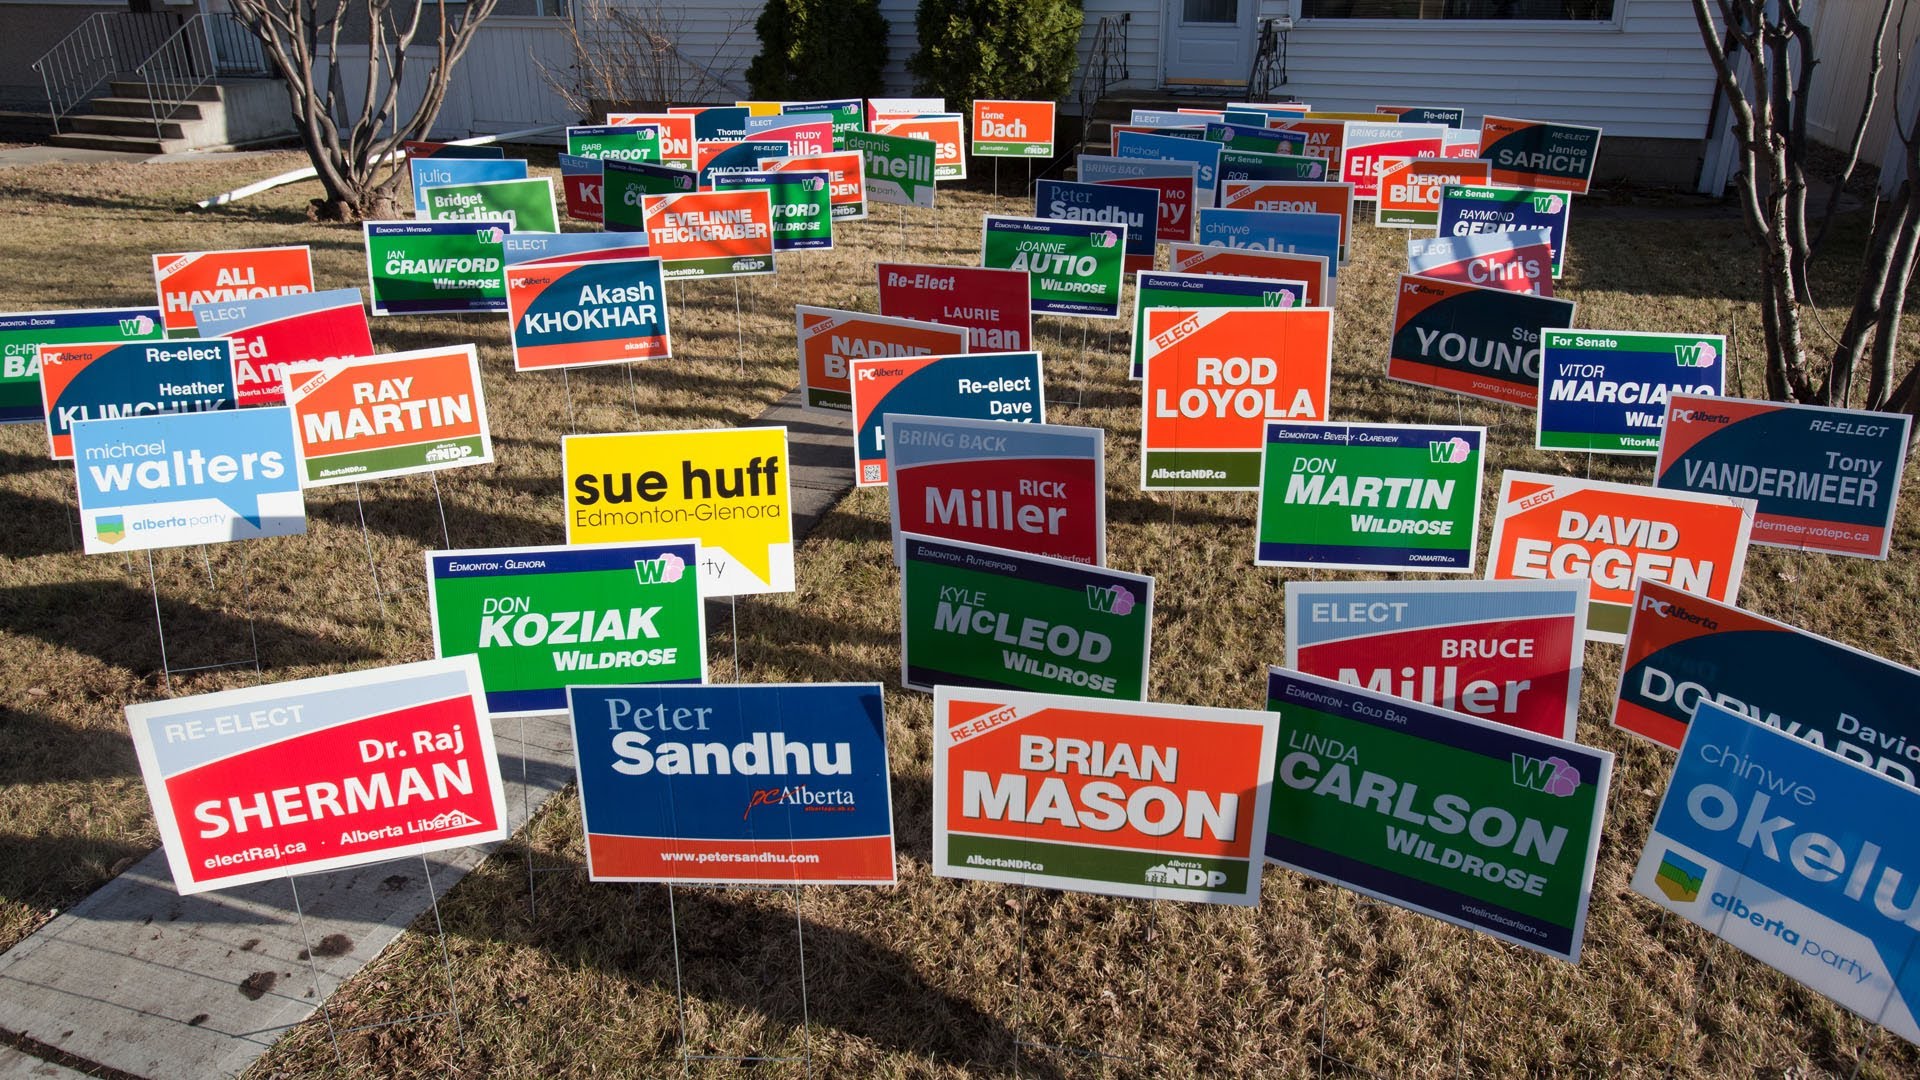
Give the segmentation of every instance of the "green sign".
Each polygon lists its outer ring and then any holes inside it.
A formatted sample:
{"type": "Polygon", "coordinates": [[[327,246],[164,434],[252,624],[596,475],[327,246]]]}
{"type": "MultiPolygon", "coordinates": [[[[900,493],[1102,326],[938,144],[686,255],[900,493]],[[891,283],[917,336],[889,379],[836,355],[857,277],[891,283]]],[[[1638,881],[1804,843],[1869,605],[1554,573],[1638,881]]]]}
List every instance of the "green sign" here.
{"type": "Polygon", "coordinates": [[[932,209],[936,189],[935,170],[936,145],[933,141],[861,131],[847,131],[836,148],[861,151],[864,155],[867,192],[870,201],[932,209]]]}
{"type": "Polygon", "coordinates": [[[371,307],[374,315],[507,311],[507,302],[503,262],[504,238],[512,230],[505,220],[488,221],[368,222],[363,225],[368,264],[371,307]]]}
{"type": "Polygon", "coordinates": [[[1030,283],[1030,309],[1033,313],[1105,318],[1118,318],[1125,262],[1125,224],[1036,218],[987,216],[983,220],[982,248],[984,268],[1027,270],[1030,283]]]}
{"type": "Polygon", "coordinates": [[[1327,161],[1316,156],[1252,151],[1223,147],[1219,157],[1218,180],[1223,186],[1226,181],[1268,182],[1327,181],[1327,161]]]}
{"type": "Polygon", "coordinates": [[[1149,310],[1161,308],[1278,308],[1306,306],[1306,283],[1271,279],[1142,270],[1136,273],[1135,306],[1132,335],[1131,377],[1138,381],[1144,373],[1144,352],[1147,344],[1146,315],[1149,310]]]}
{"type": "Polygon", "coordinates": [[[663,156],[660,128],[652,125],[600,125],[596,126],[574,126],[567,129],[568,154],[600,160],[616,160],[661,163],[663,156]]]}
{"type": "MultiPolygon", "coordinates": [[[[1145,698],[1151,632],[1153,579],[1064,560],[909,534],[905,536],[902,591],[903,686],[929,692],[937,685],[987,687],[1138,701],[1145,698]]],[[[1007,528],[1040,511],[1005,490],[970,502],[956,490],[953,511],[960,519],[987,528],[1007,528]]]]}
{"type": "Polygon", "coordinates": [[[1341,569],[1472,573],[1482,474],[1483,428],[1269,421],[1266,430],[1257,521],[1256,564],[1341,569]]]}
{"type": "Polygon", "coordinates": [[[767,189],[771,199],[775,251],[820,250],[833,248],[831,193],[831,174],[825,171],[721,173],[713,178],[715,190],[750,187],[767,189]]]}
{"type": "Polygon", "coordinates": [[[824,113],[830,115],[835,150],[845,150],[845,137],[848,133],[865,130],[865,101],[859,98],[846,99],[782,103],[781,115],[824,113]]]}
{"type": "Polygon", "coordinates": [[[551,178],[491,181],[422,188],[427,205],[426,220],[444,221],[506,219],[517,232],[559,232],[551,178]]]}
{"type": "Polygon", "coordinates": [[[489,711],[494,717],[566,712],[568,686],[704,682],[706,675],[704,608],[699,595],[698,545],[691,541],[644,544],[617,543],[427,552],[434,639],[438,656],[477,655],[489,711]]]}
{"type": "Polygon", "coordinates": [[[1427,915],[1578,962],[1613,755],[1562,740],[1275,667],[1269,673],[1268,708],[1281,716],[1266,841],[1267,859],[1427,915]]]}
{"type": "Polygon", "coordinates": [[[697,190],[697,175],[695,171],[649,163],[614,161],[603,161],[602,198],[605,230],[611,232],[621,231],[644,232],[644,198],[651,195],[690,194],[697,190]]]}

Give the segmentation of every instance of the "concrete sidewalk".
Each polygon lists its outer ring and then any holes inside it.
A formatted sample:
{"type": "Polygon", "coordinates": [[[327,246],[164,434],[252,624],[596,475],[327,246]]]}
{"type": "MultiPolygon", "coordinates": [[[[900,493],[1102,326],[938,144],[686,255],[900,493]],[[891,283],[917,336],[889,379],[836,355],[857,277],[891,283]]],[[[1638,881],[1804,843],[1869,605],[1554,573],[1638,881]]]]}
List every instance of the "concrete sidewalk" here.
{"type": "MultiPolygon", "coordinates": [[[[183,898],[175,892],[162,850],[154,852],[0,957],[0,1029],[122,1074],[160,1080],[232,1076],[245,1070],[288,1029],[313,1015],[338,986],[369,962],[492,849],[469,848],[183,898]]],[[[853,484],[851,434],[846,419],[803,410],[796,391],[751,422],[751,426],[786,425],[796,544],[853,484]]],[[[511,826],[516,830],[555,793],[574,780],[570,729],[564,715],[498,722],[495,731],[511,826]]],[[[72,1071],[0,1044],[0,1079],[78,1076],[72,1071]]]]}

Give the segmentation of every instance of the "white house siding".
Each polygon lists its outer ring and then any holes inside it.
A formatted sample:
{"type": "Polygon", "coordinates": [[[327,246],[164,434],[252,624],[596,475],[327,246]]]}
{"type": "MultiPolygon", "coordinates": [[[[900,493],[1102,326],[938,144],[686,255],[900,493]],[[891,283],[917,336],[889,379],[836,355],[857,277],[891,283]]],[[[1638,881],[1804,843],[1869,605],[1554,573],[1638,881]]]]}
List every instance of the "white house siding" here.
{"type": "MultiPolygon", "coordinates": [[[[552,18],[494,16],[481,29],[456,69],[430,136],[440,139],[502,133],[546,125],[578,122],[542,74],[543,64],[560,74],[571,61],[571,49],[560,21],[552,18]]],[[[342,88],[347,99],[346,119],[351,121],[361,108],[368,52],[366,45],[341,45],[338,56],[342,88]]],[[[409,53],[407,70],[395,110],[400,117],[409,116],[419,101],[437,52],[434,46],[417,46],[409,53]]],[[[327,60],[324,50],[318,66],[324,70],[327,60]]]]}
{"type": "MultiPolygon", "coordinates": [[[[1844,150],[1850,144],[1867,96],[1866,74],[1872,63],[1872,44],[1883,4],[1866,0],[1826,0],[1816,8],[1813,22],[1814,40],[1821,62],[1815,67],[1810,92],[1808,124],[1809,134],[1818,141],[1844,150]]],[[[1916,45],[1920,45],[1920,2],[1909,0],[1896,5],[1882,44],[1882,65],[1874,108],[1861,149],[1862,160],[1879,166],[1889,146],[1897,87],[1896,48],[1912,62],[1916,45]],[[1904,27],[1904,40],[1896,40],[1904,27]]]]}

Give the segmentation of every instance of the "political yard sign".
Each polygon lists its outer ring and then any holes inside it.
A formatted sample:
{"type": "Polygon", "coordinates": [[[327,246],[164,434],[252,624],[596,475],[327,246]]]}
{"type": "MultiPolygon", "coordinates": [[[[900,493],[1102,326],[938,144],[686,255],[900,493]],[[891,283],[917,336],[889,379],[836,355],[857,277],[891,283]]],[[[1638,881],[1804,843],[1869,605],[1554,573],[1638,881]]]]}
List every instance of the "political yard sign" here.
{"type": "Polygon", "coordinates": [[[935,180],[962,180],[967,178],[965,146],[964,118],[958,114],[931,114],[908,117],[877,117],[869,126],[869,130],[855,133],[862,136],[885,135],[931,142],[935,149],[935,180]]]}
{"type": "Polygon", "coordinates": [[[127,706],[126,715],[176,890],[185,895],[501,840],[507,835],[504,794],[490,726],[481,704],[479,673],[471,657],[457,657],[127,706]]]}
{"type": "Polygon", "coordinates": [[[1158,215],[1155,239],[1160,242],[1182,242],[1191,240],[1194,218],[1197,165],[1193,163],[1082,154],[1077,157],[1077,177],[1080,182],[1152,191],[1158,199],[1158,215]]]}
{"type": "Polygon", "coordinates": [[[91,343],[148,340],[159,340],[165,334],[161,310],[155,307],[0,313],[0,423],[40,422],[45,417],[37,349],[41,344],[91,343]]]}
{"type": "Polygon", "coordinates": [[[1537,412],[1536,446],[1545,449],[1653,456],[1660,452],[1661,428],[1670,396],[1679,394],[1719,397],[1724,389],[1726,338],[1712,334],[1667,334],[1598,330],[1546,330],[1542,331],[1543,388],[1537,412]]]}
{"type": "Polygon", "coordinates": [[[1012,425],[998,421],[890,413],[883,419],[895,564],[903,562],[906,533],[966,542],[1094,565],[1105,563],[1104,428],[1035,424],[1012,425]]]}
{"type": "Polygon", "coordinates": [[[193,310],[196,305],[312,292],[313,282],[309,247],[302,246],[244,249],[210,252],[153,254],[152,263],[159,303],[164,313],[164,324],[168,334],[196,331],[193,310]]]}
{"type": "Polygon", "coordinates": [[[774,222],[770,190],[763,188],[644,196],[644,221],[651,253],[664,261],[664,277],[673,279],[774,273],[774,222]]]}
{"type": "Polygon", "coordinates": [[[1325,418],[1330,384],[1332,309],[1195,309],[1169,308],[1148,311],[1143,391],[1142,490],[1258,490],[1266,426],[1272,420],[1325,418]]]}
{"type": "Polygon", "coordinates": [[[1720,705],[1910,785],[1920,787],[1920,722],[1911,706],[1920,692],[1920,672],[1754,613],[1649,581],[1639,587],[1628,632],[1613,725],[1678,750],[1697,707],[1706,702],[1720,705]]]}
{"type": "Polygon", "coordinates": [[[285,384],[299,452],[301,486],[312,488],[491,463],[493,456],[475,346],[468,344],[321,363],[312,369],[288,373],[285,384]]]}
{"type": "Polygon", "coordinates": [[[1044,374],[1039,352],[1011,352],[868,358],[849,361],[857,485],[878,486],[887,482],[884,418],[891,413],[1013,421],[1045,422],[1044,374]]]}
{"type": "Polygon", "coordinates": [[[865,160],[864,176],[867,195],[872,202],[924,208],[933,208],[936,189],[935,165],[936,145],[930,140],[862,131],[851,131],[844,134],[842,149],[863,153],[865,160]]]}
{"type": "Polygon", "coordinates": [[[1269,861],[1402,907],[1576,963],[1580,954],[1614,755],[1568,741],[1275,667],[1268,674],[1268,708],[1279,714],[1278,753],[1265,849],[1269,861]]]}
{"type": "Polygon", "coordinates": [[[966,267],[882,263],[877,265],[879,310],[882,316],[938,323],[967,329],[970,350],[982,352],[1016,351],[1031,348],[1032,334],[1029,275],[1023,271],[966,267]]]}
{"type": "Polygon", "coordinates": [[[1587,595],[1582,581],[1498,581],[1455,580],[1389,582],[1287,582],[1286,587],[1287,669],[1565,739],[1574,739],[1582,679],[1587,595]]]}
{"type": "Polygon", "coordinates": [[[901,584],[902,686],[930,692],[937,686],[993,687],[1127,700],[1146,699],[1153,610],[1153,580],[1149,577],[980,545],[905,534],[901,584]]]}
{"type": "Polygon", "coordinates": [[[1346,124],[1341,180],[1355,185],[1355,197],[1364,201],[1378,198],[1382,166],[1386,160],[1401,158],[1441,158],[1446,129],[1444,125],[1407,123],[1354,121],[1346,124]]]}
{"type": "Polygon", "coordinates": [[[507,267],[541,264],[569,263],[621,259],[644,258],[650,254],[644,235],[628,232],[510,233],[503,241],[504,260],[507,267]]]}
{"type": "Polygon", "coordinates": [[[436,155],[432,157],[409,157],[408,164],[415,212],[422,215],[429,209],[424,190],[430,186],[449,186],[468,183],[505,180],[524,180],[528,178],[528,161],[521,159],[448,157],[436,155]]]}
{"type": "Polygon", "coordinates": [[[1257,904],[1261,877],[1258,838],[1268,815],[1276,728],[1271,713],[1184,705],[1100,701],[1075,697],[941,686],[934,702],[934,874],[942,876],[1146,899],[1248,905],[1257,904]]]}
{"type": "Polygon", "coordinates": [[[834,247],[830,198],[830,174],[826,172],[778,172],[753,171],[723,174],[714,178],[715,191],[763,187],[769,191],[773,217],[773,238],[776,251],[829,249],[834,247]]]}
{"type": "Polygon", "coordinates": [[[1219,181],[1218,171],[1224,145],[1197,137],[1189,139],[1174,137],[1167,134],[1148,134],[1135,131],[1117,131],[1113,138],[1114,157],[1188,164],[1194,165],[1194,195],[1191,205],[1197,209],[1215,206],[1219,181]]]}
{"type": "Polygon", "coordinates": [[[1674,394],[1666,405],[1655,487],[1745,497],[1756,501],[1752,543],[1881,559],[1888,556],[1911,419],[1905,414],[1674,394]]]}
{"type": "Polygon", "coordinates": [[[593,880],[763,884],[892,884],[896,876],[881,685],[823,683],[696,686],[573,686],[568,690],[589,877],[593,880]]]}
{"type": "Polygon", "coordinates": [[[1498,233],[1471,233],[1463,236],[1443,235],[1433,238],[1409,238],[1407,271],[1415,275],[1547,297],[1553,296],[1551,231],[1544,229],[1524,229],[1498,233]]]}
{"type": "Polygon", "coordinates": [[[565,712],[567,686],[705,682],[706,674],[704,606],[698,590],[699,546],[689,540],[654,544],[622,543],[426,552],[435,655],[476,655],[489,713],[495,717],[565,712]]]}
{"type": "Polygon", "coordinates": [[[671,357],[672,351],[661,259],[656,256],[566,263],[522,263],[505,269],[516,371],[610,364],[671,357]]]}
{"type": "Polygon", "coordinates": [[[823,173],[827,174],[830,215],[834,222],[866,219],[867,209],[863,155],[856,151],[837,151],[825,154],[759,159],[758,166],[762,172],[775,173],[797,172],[804,173],[823,173]]]}
{"type": "Polygon", "coordinates": [[[89,554],[201,544],[305,533],[306,521],[288,408],[265,408],[78,421],[72,428],[84,551],[89,554]]]}
{"type": "Polygon", "coordinates": [[[1158,195],[1149,189],[1049,180],[1040,180],[1035,188],[1035,216],[1048,219],[1117,223],[1126,226],[1125,271],[1130,272],[1152,268],[1156,247],[1155,235],[1158,216],[1158,195]]]}
{"type": "Polygon", "coordinates": [[[692,194],[698,190],[698,174],[688,169],[647,163],[611,160],[603,162],[602,188],[604,228],[610,232],[642,232],[646,231],[645,208],[647,198],[659,195],[692,194]]]}
{"type": "Polygon", "coordinates": [[[1256,565],[1368,570],[1472,573],[1474,566],[1486,430],[1475,427],[1276,422],[1267,424],[1256,523],[1256,565]]]}
{"type": "Polygon", "coordinates": [[[908,319],[899,319],[831,308],[796,305],[796,335],[799,359],[799,386],[805,407],[847,412],[852,408],[848,361],[861,358],[959,354],[968,351],[969,337],[966,328],[908,319]]]}
{"type": "Polygon", "coordinates": [[[1221,185],[1220,209],[1286,213],[1334,213],[1341,218],[1338,258],[1343,261],[1349,257],[1352,214],[1353,184],[1317,181],[1259,181],[1227,180],[1221,185]]]}
{"type": "Polygon", "coordinates": [[[1176,274],[1226,276],[1271,279],[1286,287],[1292,284],[1305,284],[1304,307],[1331,307],[1327,285],[1330,260],[1327,256],[1296,253],[1278,253],[1197,245],[1189,243],[1169,244],[1169,271],[1176,274]]]}
{"type": "Polygon", "coordinates": [[[1449,185],[1442,188],[1437,227],[1441,236],[1466,236],[1483,233],[1500,233],[1520,230],[1547,229],[1552,253],[1551,277],[1557,279],[1562,276],[1567,247],[1571,197],[1561,192],[1497,187],[1449,185]]]}
{"type": "Polygon", "coordinates": [[[1489,182],[1489,164],[1482,160],[1452,160],[1432,158],[1389,158],[1381,162],[1377,188],[1375,226],[1380,227],[1427,229],[1437,226],[1442,189],[1448,185],[1486,186],[1489,182]]]}
{"type": "Polygon", "coordinates": [[[1753,514],[1752,500],[1514,471],[1504,472],[1485,576],[1493,580],[1559,580],[1586,577],[1589,583],[1589,637],[1616,645],[1624,641],[1638,582],[1665,582],[1695,594],[1725,601],[1737,596],[1753,514]]]}
{"type": "Polygon", "coordinates": [[[604,166],[601,159],[559,154],[556,160],[561,171],[562,201],[566,215],[571,219],[605,226],[605,197],[604,166]]]}
{"type": "Polygon", "coordinates": [[[1600,128],[1489,116],[1483,119],[1480,156],[1492,162],[1492,183],[1512,187],[1561,190],[1584,195],[1589,189],[1602,133],[1600,128]]]}
{"type": "Polygon", "coordinates": [[[664,163],[661,144],[661,128],[647,123],[611,125],[568,126],[566,130],[567,150],[568,155],[604,160],[608,159],[657,163],[664,163]]]}
{"type": "Polygon", "coordinates": [[[1127,224],[1116,222],[985,216],[982,228],[982,267],[1023,271],[1028,275],[1032,313],[1102,318],[1118,318],[1126,255],[1127,224]]]}
{"type": "Polygon", "coordinates": [[[568,544],[693,540],[700,544],[699,576],[703,598],[792,591],[794,587],[792,513],[786,430],[784,426],[564,436],[562,443],[562,475],[566,485],[566,535],[568,544]]]}
{"type": "Polygon", "coordinates": [[[1306,306],[1309,285],[1303,281],[1233,276],[1224,274],[1141,271],[1136,276],[1134,316],[1132,322],[1131,379],[1141,379],[1144,369],[1144,355],[1149,343],[1146,326],[1148,312],[1162,308],[1288,308],[1306,306]]]}
{"type": "Polygon", "coordinates": [[[988,100],[980,99],[973,102],[971,152],[977,157],[1000,157],[1050,158],[1053,153],[1055,126],[1055,103],[1050,101],[988,100]]]}
{"type": "Polygon", "coordinates": [[[358,287],[260,299],[197,306],[194,314],[202,337],[228,337],[233,342],[236,394],[240,407],[281,404],[284,400],[282,378],[289,370],[320,361],[374,354],[365,307],[358,287]]]}
{"type": "Polygon", "coordinates": [[[363,225],[368,264],[371,308],[373,315],[496,312],[508,310],[503,273],[503,240],[512,227],[504,218],[490,221],[367,222],[363,225]]]}
{"type": "Polygon", "coordinates": [[[528,179],[491,181],[428,187],[423,189],[427,207],[419,215],[422,220],[443,221],[485,221],[506,220],[515,231],[560,232],[550,177],[528,179]]]}
{"type": "Polygon", "coordinates": [[[1414,275],[1401,276],[1387,367],[1388,378],[1492,401],[1534,408],[1538,403],[1542,366],[1540,342],[1542,328],[1572,326],[1575,303],[1414,275]]]}
{"type": "Polygon", "coordinates": [[[112,342],[92,344],[39,345],[38,356],[52,459],[72,460],[72,425],[79,421],[236,408],[233,344],[228,339],[209,338],[158,342],[112,342]]]}
{"type": "Polygon", "coordinates": [[[1920,1042],[1920,966],[1913,963],[1912,877],[1920,871],[1920,841],[1911,824],[1920,809],[1920,793],[1713,703],[1703,703],[1691,725],[1633,878],[1634,890],[1658,905],[1713,933],[1758,960],[1911,1042],[1920,1042]]]}

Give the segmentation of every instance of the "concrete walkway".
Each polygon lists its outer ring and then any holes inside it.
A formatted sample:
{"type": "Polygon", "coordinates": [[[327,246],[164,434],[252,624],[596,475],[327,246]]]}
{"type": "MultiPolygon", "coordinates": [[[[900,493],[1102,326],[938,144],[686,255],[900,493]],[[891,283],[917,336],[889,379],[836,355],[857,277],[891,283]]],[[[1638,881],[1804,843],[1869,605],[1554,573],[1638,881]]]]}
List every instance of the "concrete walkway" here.
{"type": "MultiPolygon", "coordinates": [[[[162,851],[154,852],[0,957],[0,1029],[120,1074],[162,1080],[231,1076],[244,1071],[288,1029],[311,1016],[341,983],[361,969],[491,851],[470,848],[188,897],[176,894],[162,851]]],[[[796,391],[749,423],[787,426],[796,544],[849,488],[853,479],[850,430],[845,419],[802,409],[796,391]]],[[[494,728],[511,823],[516,831],[550,797],[574,779],[570,730],[564,716],[502,721],[494,728]]],[[[0,1044],[0,1079],[81,1075],[0,1044]]]]}

